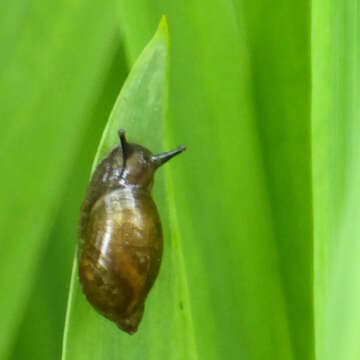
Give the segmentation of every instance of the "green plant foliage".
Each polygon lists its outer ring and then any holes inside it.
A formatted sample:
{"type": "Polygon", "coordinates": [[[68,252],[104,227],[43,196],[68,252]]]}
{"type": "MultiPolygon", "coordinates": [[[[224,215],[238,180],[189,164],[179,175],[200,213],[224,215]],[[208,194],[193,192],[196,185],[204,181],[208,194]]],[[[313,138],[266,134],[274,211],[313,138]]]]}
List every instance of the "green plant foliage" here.
{"type": "Polygon", "coordinates": [[[356,360],[360,358],[359,328],[360,312],[360,227],[358,217],[360,170],[360,111],[358,98],[360,85],[359,0],[231,0],[133,0],[87,1],[3,0],[0,9],[0,360],[47,359],[80,360],[223,360],[356,360]],[[156,174],[154,193],[164,228],[164,255],[159,277],[146,302],[145,315],[137,333],[131,337],[95,312],[85,299],[78,284],[75,262],[70,283],[80,205],[91,170],[118,141],[117,130],[125,127],[129,141],[140,143],[157,153],[184,143],[187,151],[156,174]],[[153,35],[164,13],[170,26],[170,47],[165,19],[153,35]]]}
{"type": "Polygon", "coordinates": [[[359,25],[360,15],[358,1],[332,1],[314,0],[313,5],[312,36],[312,63],[313,67],[312,118],[313,167],[314,221],[315,252],[314,256],[315,272],[316,358],[320,360],[354,360],[360,358],[359,326],[360,322],[360,269],[359,264],[360,254],[359,191],[360,175],[359,157],[360,153],[360,110],[359,105],[360,83],[360,29],[359,25]]]}
{"type": "Polygon", "coordinates": [[[30,355],[35,359],[60,359],[62,351],[61,347],[63,334],[65,313],[67,302],[70,277],[75,245],[77,241],[77,229],[80,203],[88,180],[89,170],[91,166],[98,143],[106,123],[106,119],[109,114],[118,94],[118,83],[113,81],[115,76],[121,83],[126,75],[126,64],[122,50],[120,46],[114,54],[114,60],[107,72],[103,88],[99,92],[93,108],[88,117],[87,127],[83,134],[82,143],[73,164],[71,171],[72,175],[66,184],[66,189],[63,193],[60,208],[48,237],[46,248],[42,254],[41,260],[21,324],[12,352],[11,359],[26,359],[30,355]],[[46,337],[38,335],[46,333],[46,337]],[[37,327],[34,332],[34,323],[37,327]]]}
{"type": "MultiPolygon", "coordinates": [[[[173,239],[178,246],[176,253],[180,258],[175,269],[177,276],[184,279],[181,293],[174,291],[178,281],[170,281],[167,288],[159,280],[157,289],[176,294],[174,298],[160,296],[148,305],[147,316],[160,316],[152,306],[159,306],[161,318],[168,320],[166,328],[158,327],[159,321],[146,322],[136,337],[141,344],[121,333],[117,342],[126,344],[110,352],[114,356],[128,358],[143,356],[158,358],[184,358],[179,352],[169,351],[168,347],[190,351],[185,358],[197,358],[205,352],[208,359],[244,357],[253,359],[269,356],[273,358],[288,358],[292,356],[292,335],[287,314],[285,294],[281,269],[277,261],[282,249],[275,237],[277,227],[272,215],[266,180],[262,167],[261,144],[257,138],[255,116],[251,99],[248,53],[238,40],[245,36],[239,31],[235,32],[236,24],[215,17],[211,20],[217,19],[216,31],[211,29],[214,23],[203,23],[200,15],[193,28],[174,36],[178,51],[173,54],[172,89],[182,96],[170,99],[171,113],[165,135],[165,141],[175,138],[177,143],[183,141],[189,146],[185,162],[178,161],[173,167],[175,176],[168,176],[169,221],[173,239]],[[184,315],[190,330],[186,332],[173,321],[171,314],[165,309],[169,302],[184,309],[184,315]],[[221,43],[222,47],[211,52],[202,41],[207,31],[215,43],[221,43]],[[186,63],[186,71],[175,59],[192,58],[197,60],[190,64],[186,63]],[[148,340],[157,333],[165,339],[156,351],[157,342],[148,340]],[[210,71],[222,59],[223,69],[216,73],[210,71]],[[178,329],[173,334],[169,329],[169,322],[178,329]],[[185,42],[195,34],[199,41],[185,42]],[[174,346],[172,342],[180,337],[180,346],[174,346]],[[190,77],[193,81],[192,89],[187,84],[190,77]],[[223,50],[229,51],[223,60],[223,50]],[[231,67],[231,63],[238,63],[239,67],[231,67]],[[249,274],[248,268],[250,264],[253,271],[249,274]],[[227,122],[223,119],[240,119],[227,122]],[[273,310],[269,314],[269,302],[273,310]],[[182,73],[189,74],[183,78],[182,73]]],[[[74,352],[74,358],[81,356],[73,349],[86,343],[88,351],[82,346],[80,350],[84,357],[103,355],[103,351],[109,347],[106,342],[99,348],[96,343],[89,343],[80,335],[80,341],[71,335],[71,326],[68,340],[75,340],[74,344],[67,343],[64,348],[74,352]]],[[[146,109],[136,103],[138,97],[142,100],[141,95],[123,96],[130,91],[123,90],[118,102],[123,98],[127,107],[141,112],[140,120],[134,127],[134,131],[147,125],[146,109]]],[[[129,127],[134,123],[125,116],[125,110],[116,105],[110,124],[116,113],[122,115],[129,127]]],[[[73,299],[71,318],[80,317],[81,309],[73,299]]],[[[110,137],[110,145],[116,143],[116,130],[105,134],[110,137]]],[[[309,335],[302,340],[311,344],[312,338],[310,315],[309,335]]],[[[304,296],[310,297],[312,278],[308,278],[308,292],[304,296]]],[[[172,271],[170,266],[164,264],[162,274],[172,271]]],[[[310,346],[302,350],[304,354],[313,351],[310,346]]],[[[109,334],[108,338],[113,347],[114,338],[109,334]]],[[[83,326],[79,320],[72,326],[83,326]]],[[[124,32],[131,37],[131,29],[124,32]]],[[[96,325],[96,333],[103,328],[96,325]]],[[[135,64],[134,75],[139,68],[135,64]]],[[[133,81],[131,75],[127,83],[133,81]]]]}
{"type": "MultiPolygon", "coordinates": [[[[22,331],[21,324],[26,308],[32,310],[45,304],[44,293],[50,291],[52,279],[48,264],[41,263],[42,254],[47,248],[46,242],[65,189],[67,179],[72,176],[72,166],[81,143],[89,116],[88,112],[93,108],[110,62],[116,49],[115,38],[116,24],[109,3],[79,1],[75,3],[67,1],[47,2],[38,0],[29,2],[17,1],[1,3],[0,20],[1,55],[0,60],[0,154],[1,158],[0,197],[0,319],[0,359],[8,359],[18,338],[17,333],[22,331]],[[29,298],[39,271],[49,275],[45,281],[49,286],[47,290],[35,297],[29,298]],[[28,305],[33,300],[34,306],[28,305]]],[[[44,314],[29,332],[22,333],[25,343],[37,329],[37,325],[46,331],[38,337],[49,335],[53,316],[44,314]]],[[[64,294],[67,290],[64,280],[61,287],[55,289],[57,294],[64,294]]],[[[44,351],[45,358],[50,354],[44,351]]],[[[53,317],[61,317],[61,313],[53,317]]],[[[43,338],[42,343],[48,344],[43,338]]]]}
{"type": "MultiPolygon", "coordinates": [[[[86,301],[81,291],[77,277],[77,265],[75,261],[64,342],[63,359],[130,358],[171,358],[174,348],[178,349],[178,357],[191,359],[194,355],[192,325],[188,310],[184,310],[179,305],[181,301],[187,302],[187,298],[181,300],[187,290],[181,261],[176,240],[177,231],[173,231],[173,240],[165,249],[163,271],[146,305],[145,317],[139,333],[131,337],[97,314],[86,301]],[[169,341],[157,342],[153,340],[160,337],[165,331],[169,341]],[[100,346],[97,339],[103,339],[100,346]]],[[[164,147],[165,127],[165,120],[167,109],[167,59],[168,53],[166,20],[163,19],[156,34],[141,55],[131,71],[120,94],[107,124],[94,164],[95,167],[108,151],[119,143],[117,129],[126,127],[129,140],[136,136],[136,142],[144,144],[155,151],[164,147]]],[[[164,236],[170,240],[169,219],[167,204],[169,200],[163,174],[157,177],[156,197],[160,205],[160,212],[165,221],[164,236]]]]}
{"type": "MultiPolygon", "coordinates": [[[[199,352],[211,359],[228,358],[260,359],[265,358],[284,358],[311,359],[314,353],[312,278],[313,257],[310,132],[310,7],[308,2],[296,2],[290,5],[280,1],[245,2],[235,1],[233,6],[218,0],[207,1],[205,14],[202,2],[184,1],[181,12],[175,3],[159,0],[156,7],[147,8],[145,24],[154,23],[161,12],[168,14],[171,33],[171,48],[169,134],[173,142],[184,141],[190,146],[186,161],[174,165],[175,205],[178,209],[181,237],[191,294],[196,340],[199,352]]],[[[139,10],[147,6],[144,1],[121,2],[121,22],[132,56],[136,56],[143,40],[133,26],[139,10]]],[[[143,30],[144,38],[149,31],[150,27],[143,30]]]]}

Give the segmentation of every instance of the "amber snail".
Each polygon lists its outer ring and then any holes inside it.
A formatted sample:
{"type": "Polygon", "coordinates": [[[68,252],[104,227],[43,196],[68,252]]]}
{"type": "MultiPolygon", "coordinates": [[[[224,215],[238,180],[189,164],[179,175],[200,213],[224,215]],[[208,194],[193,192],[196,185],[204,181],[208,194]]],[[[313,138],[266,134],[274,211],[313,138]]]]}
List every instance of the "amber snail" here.
{"type": "Polygon", "coordinates": [[[79,232],[78,265],[80,283],[88,302],[102,315],[116,323],[118,327],[130,334],[136,332],[143,315],[145,300],[158,274],[162,256],[162,229],[157,209],[151,195],[154,174],[157,168],[176,155],[184,151],[186,147],[182,146],[170,152],[154,155],[145,147],[127,142],[124,129],[119,131],[120,144],[110,152],[95,170],[84,198],[81,209],[79,232]]]}

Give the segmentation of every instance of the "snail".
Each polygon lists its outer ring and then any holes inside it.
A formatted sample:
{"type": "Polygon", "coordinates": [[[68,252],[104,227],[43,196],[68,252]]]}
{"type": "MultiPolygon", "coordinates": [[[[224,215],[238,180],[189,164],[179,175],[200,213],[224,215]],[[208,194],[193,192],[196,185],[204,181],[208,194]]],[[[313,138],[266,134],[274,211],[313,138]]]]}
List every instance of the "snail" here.
{"type": "Polygon", "coordinates": [[[81,207],[79,227],[78,268],[80,284],[89,303],[101,314],[112,321],[121,329],[130,334],[135,333],[143,316],[145,300],[158,275],[162,256],[162,229],[157,209],[151,195],[154,174],[158,167],[186,149],[183,145],[174,150],[154,156],[146,147],[127,142],[124,129],[119,131],[120,144],[111,151],[97,167],[91,179],[81,207]]]}

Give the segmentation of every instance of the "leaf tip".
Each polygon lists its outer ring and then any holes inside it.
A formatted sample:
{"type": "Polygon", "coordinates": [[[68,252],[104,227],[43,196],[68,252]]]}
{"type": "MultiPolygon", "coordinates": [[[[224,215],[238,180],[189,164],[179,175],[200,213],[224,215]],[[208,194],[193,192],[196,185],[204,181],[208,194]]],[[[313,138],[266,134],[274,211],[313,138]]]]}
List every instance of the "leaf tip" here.
{"type": "Polygon", "coordinates": [[[168,43],[169,33],[168,28],[168,24],[166,15],[162,15],[157,31],[157,35],[159,36],[163,36],[166,40],[168,43]]]}

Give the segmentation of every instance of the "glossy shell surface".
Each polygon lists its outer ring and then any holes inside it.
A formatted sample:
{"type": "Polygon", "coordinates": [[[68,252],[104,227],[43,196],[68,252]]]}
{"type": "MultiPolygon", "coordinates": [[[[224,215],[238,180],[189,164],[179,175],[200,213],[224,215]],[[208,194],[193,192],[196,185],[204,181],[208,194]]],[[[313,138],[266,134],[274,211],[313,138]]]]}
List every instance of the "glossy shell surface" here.
{"type": "Polygon", "coordinates": [[[183,150],[183,147],[168,153],[153,156],[150,151],[136,144],[127,144],[124,133],[120,133],[121,144],[112,151],[101,163],[95,171],[91,180],[82,205],[79,229],[79,248],[78,252],[79,278],[84,294],[91,305],[101,314],[114,322],[123,330],[131,334],[136,332],[143,315],[145,300],[159,272],[162,254],[162,231],[158,212],[151,196],[151,190],[153,179],[153,175],[158,166],[183,150]]]}

